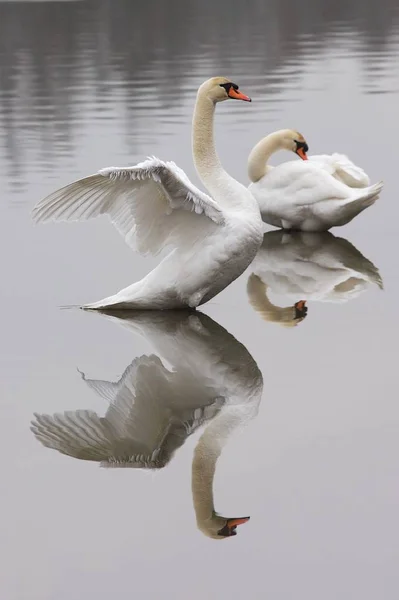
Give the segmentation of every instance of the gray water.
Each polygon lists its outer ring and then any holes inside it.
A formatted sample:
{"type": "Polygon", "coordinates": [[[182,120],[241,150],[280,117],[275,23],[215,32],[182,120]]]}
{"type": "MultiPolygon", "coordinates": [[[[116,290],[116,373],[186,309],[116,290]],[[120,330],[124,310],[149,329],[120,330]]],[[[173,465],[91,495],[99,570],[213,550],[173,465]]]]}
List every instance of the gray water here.
{"type": "MultiPolygon", "coordinates": [[[[396,181],[399,132],[399,13],[396,0],[327,0],[167,1],[95,0],[88,2],[0,2],[0,116],[1,372],[0,437],[2,447],[1,574],[2,597],[11,600],[68,600],[121,598],[226,599],[396,600],[398,596],[398,490],[397,299],[399,294],[396,181]],[[157,261],[134,255],[108,221],[100,219],[80,224],[33,225],[29,215],[34,204],[52,190],[107,165],[135,164],[149,154],[175,161],[199,185],[190,154],[190,124],[196,89],[203,80],[216,74],[231,77],[254,103],[224,103],[217,111],[217,149],[228,172],[246,183],[246,160],[251,147],[266,133],[288,126],[302,131],[313,154],[343,152],[365,169],[373,182],[383,179],[386,185],[378,202],[345,227],[333,230],[331,236],[308,239],[266,234],[261,256],[240,278],[200,310],[209,316],[211,347],[221,340],[232,353],[238,348],[263,376],[263,394],[257,415],[227,441],[217,466],[214,488],[216,511],[228,516],[252,516],[235,537],[217,543],[197,529],[191,493],[191,461],[202,428],[193,431],[164,468],[155,471],[132,469],[100,469],[96,463],[71,458],[41,445],[29,429],[33,414],[90,408],[103,416],[108,405],[82,382],[77,367],[90,378],[116,382],[133,359],[156,352],[148,341],[103,316],[58,309],[63,305],[90,302],[109,295],[144,275],[157,261]],[[247,286],[263,268],[269,301],[281,308],[307,298],[308,314],[296,327],[282,327],[279,309],[256,310],[248,297],[247,286]]],[[[193,366],[193,380],[202,378],[203,359],[193,366]]],[[[275,163],[292,157],[281,152],[275,163]]]]}

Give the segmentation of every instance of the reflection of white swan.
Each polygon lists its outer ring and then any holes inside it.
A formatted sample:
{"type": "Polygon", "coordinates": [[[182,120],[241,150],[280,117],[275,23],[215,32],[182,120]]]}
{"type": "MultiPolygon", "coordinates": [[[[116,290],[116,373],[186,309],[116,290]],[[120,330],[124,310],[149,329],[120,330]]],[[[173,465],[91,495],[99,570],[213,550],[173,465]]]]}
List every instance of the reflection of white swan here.
{"type": "Polygon", "coordinates": [[[352,163],[346,156],[335,154],[331,156],[323,155],[313,156],[309,161],[307,156],[308,146],[302,135],[295,130],[285,129],[274,132],[262,139],[252,150],[248,159],[248,172],[251,183],[249,189],[258,201],[263,220],[268,223],[277,227],[306,231],[324,231],[332,227],[345,225],[366,208],[375,202],[383,186],[383,182],[379,182],[371,186],[368,177],[364,171],[352,163]],[[274,167],[267,164],[272,153],[282,149],[291,150],[300,156],[304,161],[290,161],[274,167]]]}
{"type": "Polygon", "coordinates": [[[208,196],[193,185],[184,172],[173,163],[152,158],[132,167],[121,168],[111,167],[59,189],[39,203],[33,210],[34,218],[37,222],[86,220],[104,214],[108,216],[129,244],[142,253],[157,254],[167,246],[172,250],[147,276],[114,295],[84,307],[88,309],[167,309],[195,307],[206,302],[220,292],[243,272],[254,258],[262,240],[262,223],[257,202],[247,188],[228,175],[221,165],[214,146],[213,123],[216,104],[230,98],[251,101],[240,92],[237,85],[224,78],[218,77],[206,81],[198,90],[193,121],[193,156],[198,175],[212,196],[208,196]]]}
{"type": "Polygon", "coordinates": [[[231,433],[257,414],[263,386],[261,374],[255,362],[244,346],[208,316],[198,313],[153,311],[108,317],[147,339],[166,364],[157,355],[143,356],[134,360],[117,383],[83,378],[89,386],[110,403],[104,418],[89,410],[70,411],[52,416],[36,414],[32,426],[33,433],[43,445],[75,458],[100,462],[100,466],[157,469],[164,467],[187,438],[203,424],[209,423],[198,443],[194,454],[192,480],[193,501],[199,529],[211,538],[220,539],[234,535],[238,524],[245,522],[249,518],[228,518],[217,515],[214,509],[212,489],[216,463],[224,444],[231,433]]]}
{"type": "Polygon", "coordinates": [[[311,233],[272,231],[265,234],[261,248],[251,266],[252,271],[267,287],[271,292],[288,296],[298,301],[298,296],[302,299],[307,300],[333,302],[344,302],[354,298],[374,284],[382,289],[383,285],[378,269],[349,242],[328,232],[320,233],[311,233]]]}

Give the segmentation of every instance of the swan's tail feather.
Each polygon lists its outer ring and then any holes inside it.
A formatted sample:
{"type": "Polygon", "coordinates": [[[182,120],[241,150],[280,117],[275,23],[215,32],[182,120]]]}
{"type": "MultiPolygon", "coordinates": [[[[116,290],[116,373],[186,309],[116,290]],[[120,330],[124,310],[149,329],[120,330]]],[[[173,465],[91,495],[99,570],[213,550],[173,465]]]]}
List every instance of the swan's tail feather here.
{"type": "Polygon", "coordinates": [[[62,305],[58,307],[60,310],[75,309],[82,309],[82,305],[74,304],[76,305],[62,305]]]}
{"type": "Polygon", "coordinates": [[[111,309],[116,310],[121,309],[118,304],[108,304],[104,301],[85,305],[78,304],[72,305],[62,305],[58,307],[61,310],[77,309],[78,310],[92,311],[111,310],[111,309]]]}
{"type": "Polygon", "coordinates": [[[142,306],[138,303],[125,301],[113,303],[112,302],[108,303],[105,301],[101,301],[91,304],[84,305],[79,308],[85,311],[108,311],[110,312],[136,310],[142,310],[142,306]]]}
{"type": "Polygon", "coordinates": [[[348,206],[352,206],[358,208],[358,212],[372,205],[378,198],[381,191],[383,187],[383,180],[373,185],[362,189],[360,194],[348,203],[348,206]]]}
{"type": "Polygon", "coordinates": [[[345,203],[335,207],[338,209],[337,220],[334,226],[344,225],[350,221],[364,210],[374,204],[378,198],[383,186],[383,180],[369,187],[361,189],[359,194],[345,203]]]}
{"type": "Polygon", "coordinates": [[[381,191],[383,187],[383,181],[381,181],[369,187],[362,190],[363,193],[351,204],[359,210],[356,212],[360,212],[366,208],[372,205],[378,198],[381,191]]]}
{"type": "Polygon", "coordinates": [[[138,303],[134,301],[129,301],[131,302],[121,300],[118,293],[117,295],[106,297],[99,301],[92,303],[86,304],[81,306],[81,310],[90,311],[113,310],[134,309],[139,307],[138,303]]]}
{"type": "Polygon", "coordinates": [[[367,194],[365,197],[365,199],[370,201],[372,205],[376,200],[377,200],[382,189],[384,184],[383,181],[379,181],[379,182],[367,188],[367,194]]]}

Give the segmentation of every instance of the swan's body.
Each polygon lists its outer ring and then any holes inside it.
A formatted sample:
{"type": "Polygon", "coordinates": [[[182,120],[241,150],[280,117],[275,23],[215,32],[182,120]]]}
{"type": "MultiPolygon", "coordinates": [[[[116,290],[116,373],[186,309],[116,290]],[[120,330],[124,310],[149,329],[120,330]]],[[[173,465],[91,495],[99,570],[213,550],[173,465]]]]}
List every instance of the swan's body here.
{"type": "Polygon", "coordinates": [[[232,431],[256,416],[263,388],[262,376],[255,362],[244,346],[212,319],[200,312],[135,312],[133,317],[120,313],[120,318],[113,316],[108,317],[148,340],[159,355],[142,356],[133,360],[117,383],[83,378],[90,387],[110,404],[104,418],[90,410],[70,411],[52,416],[36,414],[32,426],[33,433],[43,445],[78,459],[96,461],[103,467],[124,467],[150,469],[160,469],[167,465],[175,452],[195,430],[204,424],[209,423],[198,443],[194,455],[192,480],[193,502],[199,529],[208,536],[220,539],[234,535],[236,525],[246,520],[225,518],[217,515],[214,509],[212,488],[217,458],[232,431]]]}
{"type": "Polygon", "coordinates": [[[152,158],[133,167],[120,168],[110,167],[58,190],[39,203],[34,210],[34,217],[37,222],[85,220],[106,213],[128,243],[140,252],[157,254],[168,246],[171,251],[152,272],[142,279],[117,293],[98,302],[83,306],[88,309],[155,309],[194,308],[215,296],[243,272],[255,256],[262,240],[262,223],[257,204],[249,190],[229,176],[222,167],[214,147],[213,134],[213,120],[216,103],[231,97],[246,100],[250,99],[237,91],[239,87],[223,78],[214,78],[202,84],[198,92],[193,121],[193,157],[198,174],[212,196],[203,193],[191,183],[183,171],[173,163],[152,158]]]}
{"type": "Polygon", "coordinates": [[[369,178],[364,171],[352,163],[346,156],[337,154],[312,156],[309,161],[303,148],[307,145],[302,135],[292,130],[280,130],[262,139],[251,151],[248,161],[248,173],[252,182],[248,188],[257,199],[263,220],[267,223],[281,228],[315,232],[327,230],[332,227],[345,225],[366,208],[375,202],[383,186],[382,182],[370,186],[369,178]],[[281,149],[292,150],[304,159],[303,161],[290,161],[274,167],[267,164],[271,155],[281,149]]]}
{"type": "MultiPolygon", "coordinates": [[[[378,269],[349,242],[344,238],[336,237],[329,232],[315,233],[272,231],[266,233],[261,247],[251,266],[252,274],[248,283],[250,300],[254,295],[252,291],[256,283],[259,296],[267,290],[275,294],[283,295],[293,301],[299,299],[324,302],[345,302],[356,297],[372,285],[376,285],[382,290],[383,284],[378,269]],[[259,287],[264,284],[263,292],[259,287]]],[[[250,303],[261,313],[262,303],[258,298],[258,304],[250,303]]],[[[267,296],[264,301],[267,307],[270,302],[267,296]]]]}

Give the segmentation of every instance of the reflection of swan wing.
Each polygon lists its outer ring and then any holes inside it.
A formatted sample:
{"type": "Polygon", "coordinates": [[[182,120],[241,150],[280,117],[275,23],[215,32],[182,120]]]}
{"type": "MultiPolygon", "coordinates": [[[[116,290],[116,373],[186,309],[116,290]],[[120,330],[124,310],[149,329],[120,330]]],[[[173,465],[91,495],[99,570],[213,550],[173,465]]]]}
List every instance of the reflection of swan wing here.
{"type": "Polygon", "coordinates": [[[89,379],[82,373],[82,377],[87,385],[101,397],[109,402],[109,407],[104,418],[110,425],[114,435],[120,439],[132,437],[136,442],[140,442],[141,436],[145,439],[147,447],[156,446],[159,442],[158,438],[159,430],[165,428],[165,409],[162,403],[157,401],[160,396],[164,397],[167,406],[169,381],[172,375],[164,366],[159,358],[155,356],[143,356],[133,361],[125,370],[118,382],[113,382],[101,380],[89,379]]]}
{"type": "Polygon", "coordinates": [[[32,424],[32,430],[36,437],[44,446],[55,449],[64,454],[86,460],[100,461],[102,466],[123,466],[145,468],[159,468],[164,466],[170,459],[174,451],[183,444],[186,438],[205,422],[217,414],[224,402],[222,398],[204,399],[198,402],[195,409],[187,409],[184,400],[189,390],[176,380],[177,375],[167,370],[157,356],[142,356],[131,363],[117,383],[84,378],[87,384],[102,397],[111,402],[104,418],[100,417],[93,411],[86,410],[70,411],[52,416],[35,414],[36,420],[32,424]],[[176,400],[176,396],[181,399],[181,404],[176,400]]]}
{"type": "Polygon", "coordinates": [[[223,213],[215,201],[192,184],[183,171],[172,162],[164,162],[154,157],[132,167],[120,168],[112,167],[103,169],[96,174],[77,181],[66,186],[53,193],[37,204],[33,211],[33,216],[36,222],[86,220],[104,214],[108,215],[113,223],[129,245],[141,252],[156,254],[166,245],[181,246],[192,244],[194,238],[204,236],[224,221],[223,213]]]}
{"type": "Polygon", "coordinates": [[[62,453],[80,459],[98,461],[106,460],[111,453],[107,429],[105,423],[94,411],[83,410],[69,411],[51,416],[35,414],[35,419],[32,423],[31,429],[35,436],[44,446],[57,450],[62,453]]]}
{"type": "Polygon", "coordinates": [[[358,188],[370,186],[370,180],[365,171],[356,165],[345,155],[335,153],[331,155],[320,155],[308,156],[309,160],[318,164],[337,179],[341,181],[350,187],[358,188]]]}
{"type": "Polygon", "coordinates": [[[255,362],[244,346],[222,327],[206,315],[184,311],[141,311],[131,314],[121,313],[122,318],[106,315],[154,343],[162,357],[166,357],[169,368],[155,355],[141,357],[134,360],[117,382],[89,379],[82,375],[86,384],[109,404],[104,418],[89,410],[71,411],[53,416],[36,414],[32,426],[33,433],[43,445],[75,458],[101,462],[101,466],[131,467],[152,469],[164,467],[171,459],[175,450],[183,444],[189,435],[227,409],[236,411],[241,418],[257,411],[262,388],[262,376],[255,362]]]}

